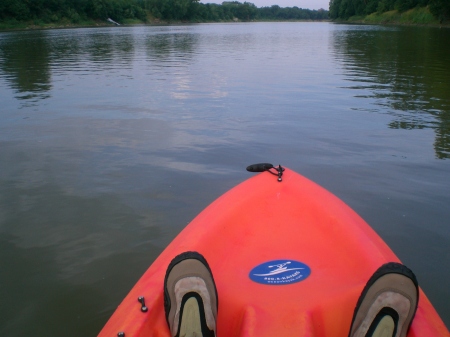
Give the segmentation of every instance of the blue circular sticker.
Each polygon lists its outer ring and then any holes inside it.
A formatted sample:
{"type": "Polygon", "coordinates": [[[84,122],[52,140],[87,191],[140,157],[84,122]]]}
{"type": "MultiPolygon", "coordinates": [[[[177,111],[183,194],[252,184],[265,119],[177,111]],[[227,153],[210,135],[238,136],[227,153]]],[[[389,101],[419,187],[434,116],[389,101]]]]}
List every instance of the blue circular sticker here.
{"type": "Polygon", "coordinates": [[[311,269],[305,264],[301,262],[293,260],[273,260],[261,264],[252,269],[249,274],[250,279],[258,283],[269,285],[283,285],[295,283],[302,281],[308,277],[311,273],[311,269]]]}

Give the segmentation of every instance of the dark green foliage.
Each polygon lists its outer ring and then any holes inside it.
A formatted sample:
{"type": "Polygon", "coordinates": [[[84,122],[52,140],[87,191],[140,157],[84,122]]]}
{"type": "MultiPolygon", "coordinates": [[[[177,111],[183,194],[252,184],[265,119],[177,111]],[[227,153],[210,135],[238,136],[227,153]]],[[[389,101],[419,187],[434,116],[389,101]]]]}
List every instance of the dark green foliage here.
{"type": "Polygon", "coordinates": [[[186,20],[191,13],[197,2],[196,0],[145,0],[144,3],[145,8],[150,11],[154,17],[161,19],[168,20],[186,20]]]}
{"type": "Polygon", "coordinates": [[[228,2],[227,0],[227,2],[223,2],[222,5],[224,7],[224,11],[225,11],[232,14],[232,16],[240,20],[245,21],[250,21],[255,19],[257,15],[257,8],[253,3],[245,2],[243,4],[237,1],[228,2]]]}
{"type": "MultiPolygon", "coordinates": [[[[382,1],[378,1],[377,11],[378,13],[382,13],[388,11],[394,10],[395,6],[395,0],[380,0],[382,1]]],[[[372,13],[367,13],[370,14],[372,13]]]]}
{"type": "Polygon", "coordinates": [[[450,0],[330,0],[329,7],[329,14],[331,19],[347,19],[353,16],[365,16],[376,12],[381,13],[393,10],[396,10],[401,13],[416,7],[424,7],[428,6],[432,14],[441,21],[448,20],[450,19],[450,0]]]}
{"type": "Polygon", "coordinates": [[[450,20],[450,0],[430,0],[429,3],[429,7],[432,14],[442,22],[448,20],[450,20]]]}
{"type": "Polygon", "coordinates": [[[37,24],[41,24],[68,21],[75,24],[88,20],[104,20],[110,18],[118,22],[122,22],[127,19],[137,19],[145,22],[148,14],[155,18],[167,21],[227,21],[238,20],[242,21],[263,20],[322,20],[328,18],[328,10],[309,10],[296,7],[288,8],[281,8],[277,6],[258,8],[252,3],[248,2],[228,1],[223,2],[222,5],[201,3],[197,0],[0,0],[0,21],[17,22],[33,22],[37,24]]]}
{"type": "Polygon", "coordinates": [[[15,19],[19,21],[28,21],[32,20],[36,22],[50,23],[64,20],[65,19],[71,22],[76,23],[82,20],[91,19],[100,19],[104,20],[109,17],[117,21],[129,18],[134,19],[146,20],[146,14],[141,4],[142,0],[0,0],[0,20],[15,19]]]}
{"type": "Polygon", "coordinates": [[[258,10],[260,19],[273,20],[321,20],[328,19],[328,12],[322,9],[317,11],[316,10],[302,9],[295,6],[293,7],[282,8],[277,5],[274,5],[270,7],[263,7],[258,10]]]}

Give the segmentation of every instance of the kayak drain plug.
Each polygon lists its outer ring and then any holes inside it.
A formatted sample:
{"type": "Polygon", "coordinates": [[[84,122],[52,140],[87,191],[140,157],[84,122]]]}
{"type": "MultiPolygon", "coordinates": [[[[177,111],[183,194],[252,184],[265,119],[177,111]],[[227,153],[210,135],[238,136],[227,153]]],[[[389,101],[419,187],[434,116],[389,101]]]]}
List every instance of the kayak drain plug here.
{"type": "Polygon", "coordinates": [[[120,332],[116,335],[119,337],[125,337],[125,333],[124,332],[120,332]]]}
{"type": "Polygon", "coordinates": [[[246,170],[250,172],[262,172],[266,171],[274,175],[278,175],[278,182],[281,182],[282,180],[283,171],[286,170],[280,165],[277,166],[279,167],[274,167],[274,165],[269,163],[261,163],[257,164],[254,164],[247,167],[246,170]]]}
{"type": "Polygon", "coordinates": [[[142,306],[141,309],[142,312],[146,312],[148,311],[148,307],[145,304],[145,300],[143,296],[141,296],[138,298],[138,302],[140,302],[142,306]]]}

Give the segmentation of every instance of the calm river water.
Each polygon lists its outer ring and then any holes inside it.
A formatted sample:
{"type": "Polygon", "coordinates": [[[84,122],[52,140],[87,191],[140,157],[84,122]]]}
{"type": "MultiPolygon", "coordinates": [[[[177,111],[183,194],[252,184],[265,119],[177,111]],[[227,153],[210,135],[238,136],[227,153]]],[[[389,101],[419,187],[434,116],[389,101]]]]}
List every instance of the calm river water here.
{"type": "Polygon", "coordinates": [[[0,328],[1,336],[94,336],[143,272],[171,240],[200,211],[222,193],[250,176],[245,170],[246,165],[262,161],[286,165],[327,188],[354,208],[385,240],[404,263],[414,270],[423,288],[449,327],[450,323],[450,29],[343,25],[327,23],[240,23],[30,31],[0,33],[0,328]]]}

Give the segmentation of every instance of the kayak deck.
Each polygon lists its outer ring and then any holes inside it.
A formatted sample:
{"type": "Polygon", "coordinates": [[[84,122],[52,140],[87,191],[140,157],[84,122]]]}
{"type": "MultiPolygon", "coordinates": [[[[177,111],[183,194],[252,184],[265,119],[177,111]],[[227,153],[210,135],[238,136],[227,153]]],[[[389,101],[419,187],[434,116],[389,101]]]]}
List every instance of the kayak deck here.
{"type": "MultiPolygon", "coordinates": [[[[104,327],[99,336],[114,336],[123,331],[126,336],[170,336],[164,314],[163,299],[163,282],[166,269],[172,258],[182,252],[191,250],[198,251],[206,258],[212,270],[218,291],[219,303],[217,330],[219,336],[249,337],[254,336],[331,336],[342,337],[347,336],[356,302],[366,282],[377,268],[387,262],[400,260],[373,230],[358,215],[339,199],[321,187],[293,171],[285,169],[282,182],[267,172],[256,175],[227,192],[198,215],[173,241],[154,262],[130,292],[104,327]],[[144,295],[148,312],[141,312],[141,303],[136,299],[144,295]],[[267,273],[252,272],[258,266],[269,269],[267,273]],[[273,261],[284,261],[285,265],[281,264],[274,268],[273,261]],[[251,277],[260,279],[256,283],[251,277]]],[[[408,336],[449,336],[449,332],[425,295],[420,291],[419,306],[408,336]]]]}

